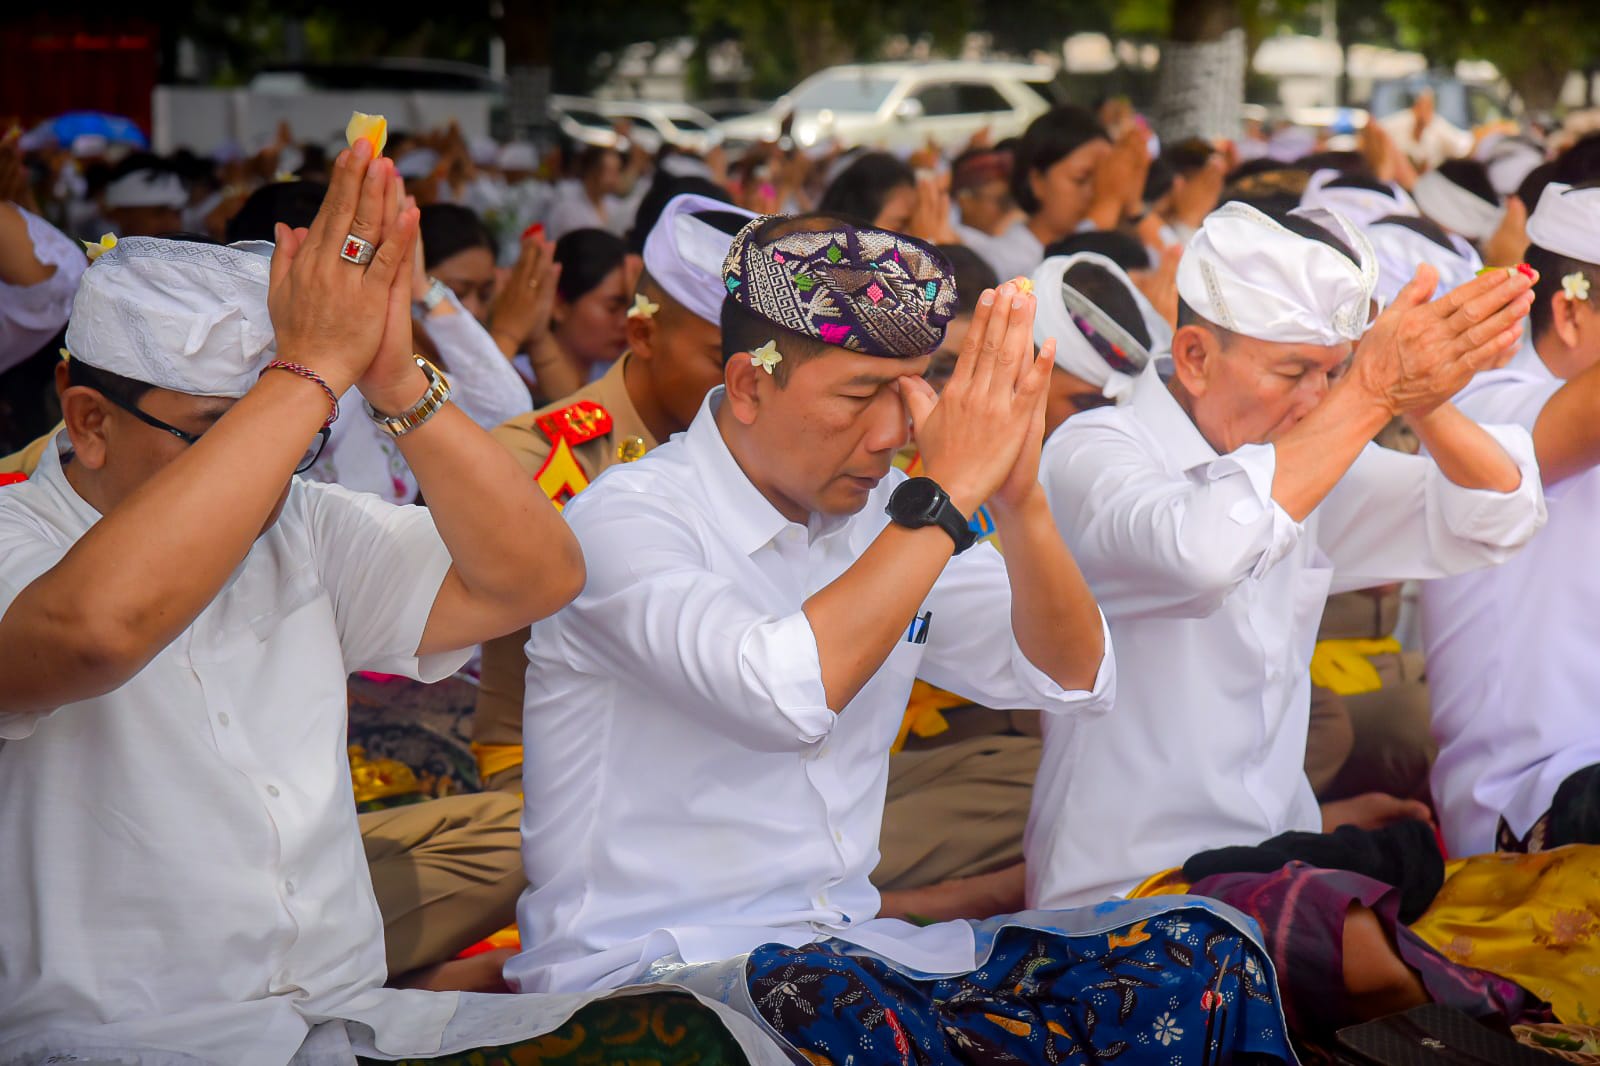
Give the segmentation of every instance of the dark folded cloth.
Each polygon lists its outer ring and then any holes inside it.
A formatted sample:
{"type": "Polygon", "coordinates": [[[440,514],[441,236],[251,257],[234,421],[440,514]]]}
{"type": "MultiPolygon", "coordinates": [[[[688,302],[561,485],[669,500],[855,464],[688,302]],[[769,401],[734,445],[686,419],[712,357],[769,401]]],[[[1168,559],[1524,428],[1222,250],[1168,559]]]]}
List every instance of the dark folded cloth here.
{"type": "Polygon", "coordinates": [[[1396,888],[1400,894],[1398,917],[1402,923],[1411,924],[1425,912],[1444,883],[1444,862],[1434,832],[1425,822],[1408,820],[1373,831],[1346,825],[1329,834],[1287,832],[1256,846],[1235,846],[1205,851],[1190,858],[1183,866],[1184,879],[1192,883],[1217,874],[1272,872],[1295,860],[1314,867],[1355,872],[1396,888]]]}
{"type": "Polygon", "coordinates": [[[1566,778],[1555,794],[1548,817],[1548,828],[1545,847],[1552,848],[1573,844],[1600,844],[1600,765],[1594,765],[1575,772],[1566,778]]]}

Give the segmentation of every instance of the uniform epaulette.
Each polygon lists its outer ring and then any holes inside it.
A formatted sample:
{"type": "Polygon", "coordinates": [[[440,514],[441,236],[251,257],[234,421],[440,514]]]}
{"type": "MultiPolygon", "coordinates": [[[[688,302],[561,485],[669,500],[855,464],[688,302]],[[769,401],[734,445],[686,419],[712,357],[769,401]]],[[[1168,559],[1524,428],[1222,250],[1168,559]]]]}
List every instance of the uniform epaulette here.
{"type": "Polygon", "coordinates": [[[592,441],[613,432],[613,422],[611,414],[600,404],[587,400],[581,400],[542,417],[536,421],[553,445],[564,440],[572,447],[592,441]]]}

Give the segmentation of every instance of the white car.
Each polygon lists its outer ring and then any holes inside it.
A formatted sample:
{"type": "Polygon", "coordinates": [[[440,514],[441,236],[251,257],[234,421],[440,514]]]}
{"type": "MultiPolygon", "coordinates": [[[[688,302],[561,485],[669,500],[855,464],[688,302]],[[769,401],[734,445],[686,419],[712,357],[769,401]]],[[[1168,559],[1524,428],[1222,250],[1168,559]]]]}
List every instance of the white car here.
{"type": "Polygon", "coordinates": [[[918,148],[931,139],[945,148],[959,148],[979,130],[988,126],[994,141],[1021,134],[1029,123],[1052,106],[1046,88],[1056,73],[1051,67],[1017,63],[962,61],[892,62],[831,67],[808,77],[768,109],[718,124],[727,141],[738,145],[778,139],[785,119],[794,116],[789,132],[796,145],[805,149],[833,141],[847,148],[860,145],[905,150],[918,148]]]}
{"type": "Polygon", "coordinates": [[[715,119],[689,104],[651,101],[621,101],[562,96],[551,96],[548,109],[565,135],[581,143],[615,147],[619,142],[613,126],[618,119],[629,119],[632,125],[631,137],[647,151],[654,153],[665,143],[697,153],[704,153],[721,141],[715,119]]]}

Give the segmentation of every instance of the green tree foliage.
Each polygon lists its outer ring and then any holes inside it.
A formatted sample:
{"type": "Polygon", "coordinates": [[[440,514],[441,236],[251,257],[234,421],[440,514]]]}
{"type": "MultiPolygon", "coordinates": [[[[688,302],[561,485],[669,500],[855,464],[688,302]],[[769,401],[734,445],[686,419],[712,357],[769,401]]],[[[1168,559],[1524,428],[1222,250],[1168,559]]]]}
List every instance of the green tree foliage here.
{"type": "Polygon", "coordinates": [[[1531,109],[1553,108],[1569,71],[1587,68],[1600,53],[1600,20],[1594,4],[1573,0],[1539,0],[1535,2],[1508,0],[1387,0],[1386,9],[1398,26],[1401,45],[1421,51],[1437,66],[1463,58],[1479,58],[1492,62],[1531,109]]]}

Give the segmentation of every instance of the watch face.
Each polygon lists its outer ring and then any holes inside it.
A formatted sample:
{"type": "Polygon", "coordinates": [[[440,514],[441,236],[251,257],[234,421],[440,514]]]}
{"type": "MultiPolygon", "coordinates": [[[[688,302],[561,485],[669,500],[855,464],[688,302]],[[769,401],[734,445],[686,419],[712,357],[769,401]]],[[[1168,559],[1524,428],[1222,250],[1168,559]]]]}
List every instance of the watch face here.
{"type": "Polygon", "coordinates": [[[936,482],[924,477],[911,478],[896,489],[891,499],[894,519],[903,523],[931,524],[936,518],[942,493],[936,482]]]}

